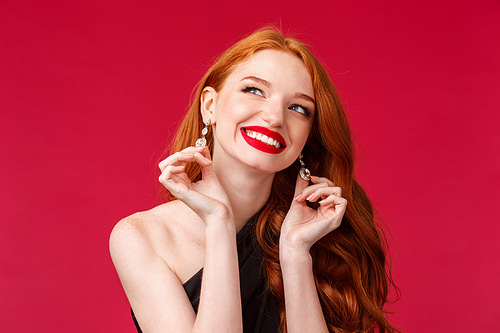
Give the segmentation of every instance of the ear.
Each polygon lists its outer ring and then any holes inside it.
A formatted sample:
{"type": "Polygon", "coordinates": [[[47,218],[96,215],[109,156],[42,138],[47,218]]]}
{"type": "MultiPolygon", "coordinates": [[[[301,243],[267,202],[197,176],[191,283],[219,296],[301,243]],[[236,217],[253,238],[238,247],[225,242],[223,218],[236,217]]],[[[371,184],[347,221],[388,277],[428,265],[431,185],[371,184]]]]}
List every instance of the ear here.
{"type": "Polygon", "coordinates": [[[213,87],[208,86],[203,89],[200,99],[200,111],[202,116],[204,120],[209,119],[211,120],[211,125],[215,124],[215,113],[217,98],[218,94],[213,87]]]}

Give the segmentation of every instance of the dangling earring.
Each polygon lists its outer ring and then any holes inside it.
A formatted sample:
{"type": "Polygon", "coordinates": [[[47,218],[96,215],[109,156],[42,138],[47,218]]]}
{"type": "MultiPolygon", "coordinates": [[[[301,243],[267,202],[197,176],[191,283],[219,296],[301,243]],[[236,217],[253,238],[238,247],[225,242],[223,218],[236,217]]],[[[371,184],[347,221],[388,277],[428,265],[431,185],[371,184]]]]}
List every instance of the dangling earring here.
{"type": "Polygon", "coordinates": [[[302,159],[303,158],[303,154],[301,152],[298,158],[298,159],[301,166],[299,173],[300,176],[303,180],[308,181],[310,180],[311,173],[310,172],[305,166],[305,164],[302,159]]]}
{"type": "Polygon", "coordinates": [[[206,141],[205,136],[208,132],[208,127],[211,123],[211,121],[210,119],[206,119],[204,122],[205,126],[202,130],[201,135],[202,133],[202,137],[198,139],[197,140],[195,144],[196,147],[205,147],[206,145],[206,141]]]}

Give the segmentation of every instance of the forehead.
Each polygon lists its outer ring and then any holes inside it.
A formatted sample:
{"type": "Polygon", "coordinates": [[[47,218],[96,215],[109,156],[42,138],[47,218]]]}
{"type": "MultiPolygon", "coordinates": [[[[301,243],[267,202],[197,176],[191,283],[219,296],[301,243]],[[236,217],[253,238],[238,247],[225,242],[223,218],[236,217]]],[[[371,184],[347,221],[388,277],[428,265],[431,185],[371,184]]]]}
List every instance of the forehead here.
{"type": "Polygon", "coordinates": [[[287,88],[297,90],[292,93],[298,92],[305,93],[313,97],[314,91],[310,75],[304,63],[295,55],[289,52],[273,50],[262,50],[257,52],[246,61],[236,66],[234,70],[229,76],[227,81],[233,84],[248,76],[256,76],[270,82],[272,86],[279,88],[287,88]]]}

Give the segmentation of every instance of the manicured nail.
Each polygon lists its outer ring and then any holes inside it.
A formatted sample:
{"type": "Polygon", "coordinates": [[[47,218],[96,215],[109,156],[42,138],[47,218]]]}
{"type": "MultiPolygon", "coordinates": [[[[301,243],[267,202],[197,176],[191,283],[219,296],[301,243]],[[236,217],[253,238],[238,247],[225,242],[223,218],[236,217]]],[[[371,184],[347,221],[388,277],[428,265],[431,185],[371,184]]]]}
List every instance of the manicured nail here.
{"type": "Polygon", "coordinates": [[[312,194],[306,198],[307,201],[311,201],[310,200],[314,195],[314,193],[312,194]]]}

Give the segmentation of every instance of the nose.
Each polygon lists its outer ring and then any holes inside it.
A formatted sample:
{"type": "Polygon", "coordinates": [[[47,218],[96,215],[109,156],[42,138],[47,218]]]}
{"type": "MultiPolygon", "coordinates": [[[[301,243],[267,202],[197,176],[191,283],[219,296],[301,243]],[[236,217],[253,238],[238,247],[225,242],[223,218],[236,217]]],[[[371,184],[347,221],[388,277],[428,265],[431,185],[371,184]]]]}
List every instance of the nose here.
{"type": "Polygon", "coordinates": [[[285,118],[285,114],[284,105],[278,101],[273,103],[269,103],[263,111],[261,116],[264,121],[271,127],[278,128],[283,126],[285,118]]]}

